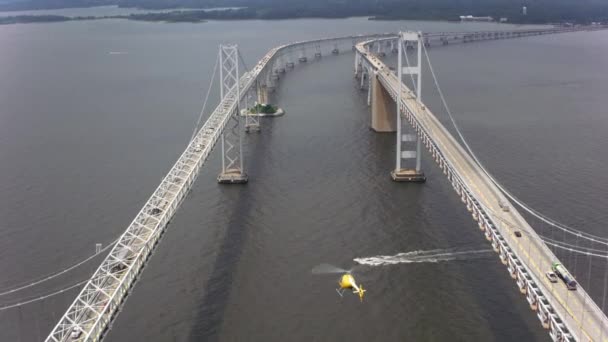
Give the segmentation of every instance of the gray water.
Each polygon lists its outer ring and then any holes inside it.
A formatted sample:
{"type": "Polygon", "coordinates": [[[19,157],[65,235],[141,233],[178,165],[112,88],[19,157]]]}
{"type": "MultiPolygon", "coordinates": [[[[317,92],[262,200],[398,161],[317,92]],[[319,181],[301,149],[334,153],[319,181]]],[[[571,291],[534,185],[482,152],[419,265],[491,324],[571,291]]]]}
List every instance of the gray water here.
{"type": "MultiPolygon", "coordinates": [[[[495,254],[472,260],[357,268],[357,278],[368,290],[364,304],[352,295],[342,299],[335,294],[336,275],[311,275],[311,269],[324,262],[350,269],[355,258],[439,249],[488,249],[487,243],[443,175],[425,154],[422,165],[429,181],[424,184],[394,184],[388,176],[394,162],[394,135],[370,132],[368,107],[352,76],[353,54],[347,53],[298,67],[284,77],[273,99],[288,112],[281,118],[263,120],[262,132],[245,137],[246,168],[251,180],[246,186],[220,186],[214,181],[220,166],[217,150],[211,157],[171,225],[107,337],[107,341],[332,341],[340,339],[355,341],[478,341],[549,340],[546,334],[495,254]]],[[[424,22],[378,22],[357,18],[340,20],[245,21],[192,24],[158,24],[113,20],[0,27],[0,275],[0,291],[68,266],[92,253],[96,242],[107,243],[121,234],[183,149],[192,132],[221,42],[236,42],[251,66],[271,47],[293,40],[363,32],[387,32],[405,28],[429,31],[510,28],[501,25],[424,22]]],[[[516,194],[543,212],[593,233],[605,235],[608,153],[608,117],[606,113],[608,33],[596,32],[537,37],[436,48],[429,51],[445,94],[474,150],[491,171],[516,194]]],[[[44,338],[76,295],[77,290],[0,314],[0,341],[36,341],[44,338]]],[[[96,260],[81,269],[29,291],[0,298],[0,304],[8,304],[65,287],[88,277],[100,261],[96,260]]],[[[445,118],[429,79],[425,78],[423,97],[439,117],[445,118]]],[[[591,280],[601,296],[603,272],[591,280]]]]}

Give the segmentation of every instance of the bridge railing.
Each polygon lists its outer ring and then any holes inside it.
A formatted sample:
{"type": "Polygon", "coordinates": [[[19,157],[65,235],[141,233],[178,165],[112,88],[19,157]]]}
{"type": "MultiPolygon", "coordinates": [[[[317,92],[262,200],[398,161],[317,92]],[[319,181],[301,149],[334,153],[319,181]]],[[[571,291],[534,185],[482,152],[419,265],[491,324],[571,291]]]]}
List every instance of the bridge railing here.
{"type": "MultiPolygon", "coordinates": [[[[496,215],[480,205],[473,194],[472,187],[468,185],[466,181],[460,177],[452,162],[444,154],[441,147],[433,141],[428,129],[423,122],[419,121],[411,108],[407,104],[405,100],[399,105],[406,118],[414,128],[450,181],[458,194],[462,195],[462,199],[472,213],[474,220],[481,222],[479,227],[486,231],[486,236],[501,255],[501,259],[507,264],[511,274],[516,280],[521,291],[526,293],[526,297],[531,306],[538,311],[538,316],[544,326],[551,329],[551,336],[555,339],[568,339],[573,338],[571,331],[553,308],[556,304],[548,297],[544,295],[538,284],[542,284],[530,270],[526,264],[522,263],[496,228],[498,224],[490,218],[496,215]]],[[[383,72],[377,72],[378,78],[388,91],[392,98],[397,102],[398,96],[393,82],[398,82],[392,72],[390,81],[383,72]]],[[[552,257],[557,260],[551,251],[545,245],[537,234],[532,230],[532,241],[547,252],[552,257]]],[[[359,52],[372,60],[367,61],[371,67],[379,61],[373,55],[367,56],[368,50],[364,47],[368,42],[359,44],[359,52]]],[[[454,139],[454,144],[462,150],[463,155],[469,156],[454,139]]],[[[509,203],[500,192],[496,193],[504,202],[509,203]]],[[[403,86],[404,91],[410,90],[404,85],[403,86]]],[[[453,138],[446,130],[446,136],[453,138]]],[[[442,125],[438,125],[441,129],[445,129],[442,125]]],[[[589,297],[586,293],[582,295],[589,297]]]]}
{"type": "Polygon", "coordinates": [[[84,286],[45,341],[100,341],[109,328],[109,325],[120,309],[162,236],[167,225],[190,190],[202,167],[223,131],[230,117],[237,109],[240,101],[245,97],[248,90],[267,69],[279,52],[294,46],[302,46],[316,42],[331,42],[379,36],[375,35],[366,36],[360,35],[298,42],[294,44],[286,44],[270,50],[250,71],[243,74],[239,79],[240,99],[236,95],[236,89],[226,95],[221,101],[149,198],[90,279],[84,286]],[[78,337],[72,337],[75,332],[78,337]]]}

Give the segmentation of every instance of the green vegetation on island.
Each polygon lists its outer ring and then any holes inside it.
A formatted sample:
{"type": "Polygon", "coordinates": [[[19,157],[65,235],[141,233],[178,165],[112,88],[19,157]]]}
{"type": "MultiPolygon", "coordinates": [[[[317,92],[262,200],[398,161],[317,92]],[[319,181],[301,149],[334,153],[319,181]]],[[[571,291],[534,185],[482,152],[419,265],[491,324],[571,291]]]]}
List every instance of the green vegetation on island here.
{"type": "Polygon", "coordinates": [[[278,111],[278,107],[273,106],[270,104],[261,104],[257,103],[256,105],[249,109],[249,112],[252,113],[270,114],[274,114],[278,111]]]}
{"type": "MultiPolygon", "coordinates": [[[[509,23],[529,24],[552,23],[569,23],[584,24],[595,22],[608,22],[608,1],[604,0],[378,0],[374,1],[364,0],[119,0],[97,0],[93,2],[89,0],[25,0],[1,5],[0,10],[18,10],[52,8],[83,7],[106,5],[152,9],[183,9],[169,12],[136,14],[120,16],[94,17],[94,19],[119,18],[134,20],[175,22],[199,22],[207,20],[276,19],[303,18],[341,18],[359,16],[366,16],[376,20],[398,20],[405,19],[458,21],[461,15],[490,16],[496,20],[507,17],[509,23]],[[230,7],[234,9],[209,11],[199,10],[182,10],[186,8],[209,8],[211,7],[230,7]],[[523,11],[524,5],[528,10],[523,11]]],[[[0,23],[31,22],[48,22],[86,19],[82,18],[55,16],[34,16],[28,15],[0,19],[0,23]]]]}

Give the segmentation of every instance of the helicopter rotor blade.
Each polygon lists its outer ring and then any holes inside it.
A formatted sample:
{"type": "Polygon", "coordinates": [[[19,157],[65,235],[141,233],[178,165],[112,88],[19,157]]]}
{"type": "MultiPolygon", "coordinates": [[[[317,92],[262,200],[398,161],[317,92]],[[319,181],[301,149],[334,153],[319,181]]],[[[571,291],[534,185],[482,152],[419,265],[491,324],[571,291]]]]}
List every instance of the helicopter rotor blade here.
{"type": "Polygon", "coordinates": [[[321,264],[316,266],[311,270],[312,274],[324,274],[343,273],[349,273],[349,271],[330,264],[321,264]]]}

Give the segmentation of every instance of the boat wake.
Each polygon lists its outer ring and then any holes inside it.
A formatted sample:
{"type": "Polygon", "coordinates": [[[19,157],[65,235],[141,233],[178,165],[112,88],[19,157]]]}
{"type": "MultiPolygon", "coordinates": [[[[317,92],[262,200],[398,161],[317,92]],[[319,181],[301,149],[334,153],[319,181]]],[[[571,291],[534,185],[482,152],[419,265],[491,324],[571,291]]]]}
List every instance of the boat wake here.
{"type": "Polygon", "coordinates": [[[470,250],[441,249],[423,251],[421,250],[397,254],[392,256],[377,256],[352,259],[357,263],[361,265],[376,266],[381,266],[398,264],[419,263],[434,263],[459,260],[467,260],[485,258],[492,252],[492,249],[470,250]]]}

